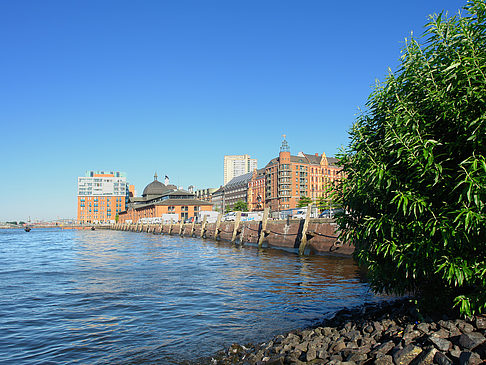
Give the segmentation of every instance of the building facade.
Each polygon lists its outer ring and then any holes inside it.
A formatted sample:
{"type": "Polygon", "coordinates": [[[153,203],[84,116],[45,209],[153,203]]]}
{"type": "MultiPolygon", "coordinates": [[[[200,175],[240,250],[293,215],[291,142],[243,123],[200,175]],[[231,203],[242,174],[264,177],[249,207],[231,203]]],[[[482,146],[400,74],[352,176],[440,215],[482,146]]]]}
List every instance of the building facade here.
{"type": "Polygon", "coordinates": [[[248,207],[249,211],[262,211],[266,207],[265,202],[265,168],[253,171],[252,176],[248,184],[248,207]]]}
{"type": "Polygon", "coordinates": [[[257,169],[257,159],[251,159],[249,155],[224,155],[224,185],[225,185],[234,178],[251,172],[255,169],[257,169]]]}
{"type": "Polygon", "coordinates": [[[116,220],[116,215],[125,209],[126,202],[128,195],[128,187],[125,174],[120,172],[92,171],[87,171],[84,177],[78,177],[77,208],[77,219],[78,223],[114,223],[116,220]]]}
{"type": "Polygon", "coordinates": [[[154,180],[146,186],[141,197],[129,197],[126,209],[119,213],[119,223],[136,223],[142,218],[152,218],[163,217],[163,214],[177,214],[179,221],[183,221],[189,218],[195,217],[201,211],[212,211],[212,203],[194,198],[194,194],[184,190],[179,189],[173,185],[168,185],[168,179],[165,185],[157,180],[157,175],[155,175],[154,180]]]}
{"type": "Polygon", "coordinates": [[[294,156],[290,152],[290,146],[284,137],[280,151],[279,156],[271,160],[265,167],[265,206],[270,208],[273,211],[278,211],[296,208],[301,197],[309,197],[314,203],[321,197],[328,199],[334,183],[341,178],[340,169],[337,165],[337,158],[328,158],[325,153],[312,155],[301,152],[294,156]]]}
{"type": "Polygon", "coordinates": [[[207,188],[205,189],[199,189],[194,192],[196,198],[202,200],[210,202],[212,201],[212,196],[214,192],[218,190],[217,188],[207,188]]]}

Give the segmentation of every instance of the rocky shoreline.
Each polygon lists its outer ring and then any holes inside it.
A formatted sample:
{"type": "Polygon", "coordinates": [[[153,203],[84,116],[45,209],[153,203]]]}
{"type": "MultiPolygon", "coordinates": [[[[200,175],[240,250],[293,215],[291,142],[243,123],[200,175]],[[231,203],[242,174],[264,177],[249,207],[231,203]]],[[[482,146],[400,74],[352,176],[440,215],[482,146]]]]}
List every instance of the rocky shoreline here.
{"type": "Polygon", "coordinates": [[[246,345],[234,344],[227,350],[221,352],[207,362],[215,365],[238,364],[278,365],[282,364],[337,364],[348,365],[371,364],[386,365],[405,364],[419,365],[432,364],[450,365],[457,364],[469,364],[473,365],[486,363],[486,314],[465,319],[449,315],[433,316],[422,316],[410,302],[402,299],[397,301],[366,305],[355,309],[345,309],[338,312],[331,318],[314,327],[277,336],[268,342],[257,345],[246,345]]]}

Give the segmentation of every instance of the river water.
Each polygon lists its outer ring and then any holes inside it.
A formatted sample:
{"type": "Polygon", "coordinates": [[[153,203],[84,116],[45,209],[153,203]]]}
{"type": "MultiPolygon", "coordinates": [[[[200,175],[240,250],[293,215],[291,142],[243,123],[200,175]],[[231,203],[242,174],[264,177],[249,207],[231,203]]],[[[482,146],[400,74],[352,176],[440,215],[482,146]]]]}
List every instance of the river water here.
{"type": "Polygon", "coordinates": [[[267,249],[259,251],[256,247],[238,246],[195,238],[116,231],[86,231],[51,229],[34,229],[28,233],[21,230],[0,230],[0,364],[56,364],[69,363],[92,364],[138,364],[204,362],[203,358],[234,343],[262,342],[277,334],[314,324],[325,315],[342,308],[378,300],[361,279],[357,266],[351,259],[319,256],[303,257],[290,253],[267,249]]]}

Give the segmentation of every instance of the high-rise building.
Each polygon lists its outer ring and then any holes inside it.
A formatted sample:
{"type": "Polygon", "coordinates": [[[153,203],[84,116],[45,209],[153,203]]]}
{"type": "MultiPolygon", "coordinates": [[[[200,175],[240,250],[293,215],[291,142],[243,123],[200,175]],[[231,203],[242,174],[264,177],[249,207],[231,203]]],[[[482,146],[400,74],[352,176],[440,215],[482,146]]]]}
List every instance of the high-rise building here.
{"type": "Polygon", "coordinates": [[[251,172],[255,169],[257,169],[257,159],[251,159],[249,155],[224,155],[224,185],[225,185],[234,178],[251,172]]]}
{"type": "Polygon", "coordinates": [[[127,184],[125,174],[120,172],[92,171],[87,171],[84,177],[78,177],[78,190],[77,219],[79,223],[114,223],[119,212],[124,211],[127,197],[129,193],[129,187],[127,184]]]}

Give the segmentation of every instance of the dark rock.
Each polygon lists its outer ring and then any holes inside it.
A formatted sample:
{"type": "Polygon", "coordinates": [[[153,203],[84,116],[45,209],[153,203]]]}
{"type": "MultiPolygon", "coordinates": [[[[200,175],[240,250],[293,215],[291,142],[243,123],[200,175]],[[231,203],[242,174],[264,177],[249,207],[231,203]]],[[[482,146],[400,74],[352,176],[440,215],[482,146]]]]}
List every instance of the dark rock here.
{"type": "Polygon", "coordinates": [[[484,342],[486,341],[486,339],[481,333],[477,332],[469,332],[471,333],[466,333],[462,334],[459,338],[459,345],[464,348],[468,349],[472,349],[478,346],[484,342]]]}
{"type": "Polygon", "coordinates": [[[384,355],[389,353],[389,351],[395,347],[395,343],[393,341],[389,341],[380,345],[371,351],[372,354],[380,354],[384,355]]]}
{"type": "Polygon", "coordinates": [[[486,342],[484,342],[484,343],[478,346],[477,346],[473,349],[474,351],[475,352],[479,354],[481,358],[486,359],[486,342]]]}
{"type": "Polygon", "coordinates": [[[393,359],[392,356],[388,355],[384,355],[374,360],[374,364],[377,365],[394,365],[393,359]]]}
{"type": "Polygon", "coordinates": [[[413,363],[415,364],[413,365],[430,365],[434,363],[434,359],[436,352],[437,354],[437,349],[433,348],[431,348],[424,351],[417,357],[417,361],[413,363]]]}
{"type": "Polygon", "coordinates": [[[447,351],[452,347],[452,343],[449,341],[443,338],[431,336],[428,339],[437,349],[443,352],[445,352],[447,351]]]}
{"type": "Polygon", "coordinates": [[[453,365],[453,362],[444,354],[440,352],[437,352],[434,357],[434,362],[440,365],[453,365]]]}
{"type": "Polygon", "coordinates": [[[479,355],[475,353],[471,352],[462,352],[459,358],[459,361],[460,365],[478,365],[482,363],[483,363],[479,355]]]}

